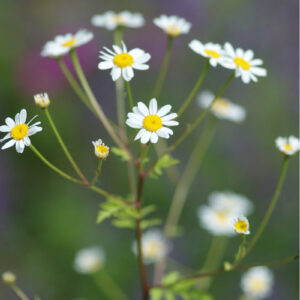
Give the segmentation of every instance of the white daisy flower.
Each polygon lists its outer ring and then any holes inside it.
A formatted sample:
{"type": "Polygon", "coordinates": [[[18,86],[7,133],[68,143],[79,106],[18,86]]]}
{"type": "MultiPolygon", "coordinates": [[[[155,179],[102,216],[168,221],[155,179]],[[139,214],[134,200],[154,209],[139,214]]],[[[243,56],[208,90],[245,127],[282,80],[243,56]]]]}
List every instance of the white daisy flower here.
{"type": "Polygon", "coordinates": [[[148,70],[149,66],[144,63],[148,62],[151,57],[151,55],[143,50],[138,48],[135,48],[127,52],[127,46],[122,41],[122,47],[116,46],[118,45],[113,45],[113,51],[105,47],[106,52],[100,50],[100,58],[105,61],[100,62],[98,66],[100,70],[112,69],[111,74],[113,81],[115,81],[122,76],[125,81],[130,81],[134,77],[134,73],[133,69],[142,70],[148,70]]]}
{"type": "Polygon", "coordinates": [[[241,234],[248,235],[250,234],[249,227],[249,222],[247,218],[245,217],[240,217],[236,219],[233,225],[234,229],[237,234],[241,234]]]}
{"type": "Polygon", "coordinates": [[[232,45],[228,42],[224,44],[224,49],[226,53],[227,59],[222,60],[222,66],[231,69],[236,69],[235,73],[236,77],[241,77],[242,81],[247,84],[252,80],[253,81],[257,82],[257,76],[261,76],[264,77],[268,75],[266,69],[260,67],[264,62],[260,59],[254,59],[254,52],[251,50],[244,51],[244,50],[240,48],[234,49],[232,45]]]}
{"type": "Polygon", "coordinates": [[[47,93],[42,93],[34,95],[34,100],[36,105],[42,108],[47,108],[50,104],[50,100],[47,93]]]}
{"type": "Polygon", "coordinates": [[[113,30],[117,28],[119,26],[132,28],[136,28],[141,27],[144,25],[145,21],[143,16],[139,13],[132,13],[128,11],[123,11],[119,13],[116,13],[112,11],[111,11],[106,12],[106,13],[93,16],[91,20],[92,25],[93,25],[97,27],[104,27],[109,30],[113,30]]]}
{"type": "MultiPolygon", "coordinates": [[[[236,104],[235,104],[229,100],[224,98],[218,98],[215,102],[211,109],[211,111],[217,118],[229,120],[235,122],[243,122],[246,116],[246,112],[244,108],[236,104]]],[[[209,91],[204,91],[199,94],[198,99],[198,103],[201,107],[205,109],[208,108],[215,97],[215,95],[209,91]]]]}
{"type": "Polygon", "coordinates": [[[44,46],[41,53],[41,56],[46,57],[50,57],[54,58],[62,56],[68,53],[73,49],[83,45],[87,43],[92,40],[94,36],[93,33],[85,29],[81,29],[76,33],[74,34],[68,33],[64,35],[59,35],[55,37],[53,41],[48,41],[44,46]]]}
{"type": "Polygon", "coordinates": [[[275,142],[277,147],[280,151],[286,155],[292,155],[294,154],[300,150],[300,142],[299,138],[292,136],[288,137],[278,137],[275,142]]]}
{"type": "Polygon", "coordinates": [[[192,40],[189,44],[189,46],[194,52],[203,56],[209,59],[209,62],[211,66],[215,67],[219,64],[221,64],[221,66],[224,59],[224,55],[225,53],[221,46],[221,45],[209,42],[209,43],[204,44],[202,43],[198,40],[192,40]]]}
{"type": "Polygon", "coordinates": [[[209,197],[209,205],[203,205],[199,207],[197,212],[198,218],[200,225],[214,235],[221,236],[233,236],[235,232],[232,225],[235,219],[242,215],[247,215],[253,210],[252,204],[247,198],[241,195],[235,194],[231,192],[213,192],[209,197]]]}
{"type": "Polygon", "coordinates": [[[91,247],[82,249],[76,254],[74,262],[74,268],[77,272],[87,274],[95,273],[96,272],[104,265],[105,259],[105,254],[102,248],[101,248],[97,246],[93,246],[91,247]]]}
{"type": "Polygon", "coordinates": [[[169,16],[165,15],[161,15],[160,17],[156,18],[153,20],[154,24],[160,28],[168,35],[172,37],[175,37],[181,34],[185,34],[189,33],[191,27],[191,23],[188,22],[183,18],[173,15],[169,16]]]}
{"type": "MultiPolygon", "coordinates": [[[[167,242],[160,231],[156,229],[152,229],[144,233],[142,237],[142,248],[144,260],[146,264],[154,263],[160,260],[165,257],[169,250],[169,248],[167,244],[167,242]]],[[[137,245],[136,240],[133,245],[133,250],[136,255],[137,253],[137,245]]]]}
{"type": "Polygon", "coordinates": [[[241,281],[241,287],[244,293],[248,296],[252,297],[256,299],[260,299],[265,298],[271,295],[273,284],[273,274],[272,272],[269,268],[261,266],[259,267],[254,267],[252,268],[243,275],[241,281]]]}
{"type": "Polygon", "coordinates": [[[104,159],[108,157],[109,153],[109,147],[104,144],[101,139],[96,140],[98,141],[93,141],[92,143],[94,146],[95,155],[99,158],[104,159]]]}
{"type": "Polygon", "coordinates": [[[17,153],[23,153],[25,146],[30,146],[31,142],[30,137],[38,132],[42,131],[42,128],[38,126],[42,122],[37,122],[31,125],[30,124],[36,116],[31,119],[28,123],[26,123],[27,113],[26,109],[22,109],[19,114],[17,113],[14,120],[8,116],[5,120],[6,125],[0,126],[0,132],[7,132],[4,138],[0,139],[0,143],[8,139],[12,139],[7,142],[2,146],[2,150],[9,148],[15,145],[17,153]]]}
{"type": "Polygon", "coordinates": [[[164,126],[176,126],[180,123],[174,120],[177,116],[176,112],[168,114],[173,106],[169,105],[165,105],[158,110],[157,103],[155,98],[150,100],[149,106],[149,110],[144,103],[138,102],[137,106],[133,107],[133,112],[128,113],[126,123],[129,127],[133,128],[140,129],[138,133],[135,138],[135,140],[141,139],[141,143],[145,144],[151,141],[151,143],[157,143],[159,137],[167,139],[172,135],[173,135],[173,131],[169,128],[164,126]]]}

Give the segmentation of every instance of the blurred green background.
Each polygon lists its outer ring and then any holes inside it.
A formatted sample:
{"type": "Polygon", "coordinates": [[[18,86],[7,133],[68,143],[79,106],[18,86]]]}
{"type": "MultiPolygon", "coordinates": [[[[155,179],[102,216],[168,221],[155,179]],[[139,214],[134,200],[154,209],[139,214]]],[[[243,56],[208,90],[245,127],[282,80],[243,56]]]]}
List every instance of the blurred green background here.
{"type": "MultiPolygon", "coordinates": [[[[97,69],[99,49],[103,46],[112,46],[111,32],[90,26],[90,16],[112,9],[118,11],[125,9],[143,13],[147,22],[145,28],[125,30],[125,40],[129,48],[140,47],[152,55],[149,72],[138,72],[131,84],[135,99],[149,101],[165,48],[165,35],[153,25],[152,19],[163,13],[183,16],[193,24],[190,34],[176,38],[169,71],[159,103],[169,103],[178,108],[189,92],[200,73],[204,61],[186,46],[191,39],[197,38],[204,42],[212,41],[222,43],[229,41],[235,46],[254,50],[257,57],[262,58],[269,77],[260,79],[258,83],[246,85],[235,79],[223,95],[243,106],[247,111],[247,119],[242,125],[221,121],[216,134],[190,192],[180,223],[184,230],[184,235],[175,241],[171,257],[190,268],[200,267],[208,248],[211,236],[199,226],[195,211],[200,204],[206,203],[208,194],[213,191],[231,190],[248,196],[255,204],[256,208],[250,219],[253,232],[261,219],[272,196],[280,171],[281,155],[274,146],[274,139],[280,135],[298,135],[298,1],[267,0],[263,1],[215,0],[114,1],[46,0],[12,0],[0,2],[0,34],[2,38],[0,56],[0,113],[1,125],[7,116],[13,116],[22,108],[27,108],[29,115],[39,114],[44,130],[32,138],[33,142],[47,158],[65,170],[72,172],[41,111],[33,105],[33,94],[47,91],[52,101],[51,112],[68,146],[84,172],[90,177],[94,175],[96,163],[91,142],[101,136],[108,144],[112,142],[96,119],[83,107],[67,84],[55,63],[49,59],[40,57],[39,53],[44,43],[58,34],[85,28],[92,30],[95,34],[94,40],[77,51],[90,82],[107,115],[116,121],[114,86],[108,72],[101,72],[97,69]]],[[[19,283],[29,295],[39,294],[44,299],[105,299],[90,277],[76,274],[72,266],[75,253],[84,246],[99,245],[106,250],[106,269],[132,299],[138,299],[140,285],[136,259],[131,249],[135,234],[129,230],[117,230],[107,222],[96,226],[97,209],[102,198],[90,191],[67,182],[45,167],[27,148],[22,156],[11,149],[0,153],[0,273],[8,269],[18,274],[19,283]]],[[[244,263],[253,263],[271,261],[295,254],[298,250],[298,159],[294,157],[291,161],[279,203],[264,234],[244,263]]],[[[271,299],[298,299],[298,264],[294,262],[273,269],[275,273],[275,286],[271,299]]],[[[101,184],[107,190],[124,195],[128,193],[125,164],[112,154],[104,163],[101,184]]],[[[158,180],[148,180],[143,201],[158,205],[157,215],[165,219],[174,189],[165,175],[158,180]]],[[[215,299],[235,299],[241,294],[240,283],[241,271],[215,278],[211,291],[215,299]]],[[[200,126],[173,154],[181,161],[179,168],[183,168],[202,127],[200,126]]],[[[228,75],[228,70],[211,69],[202,87],[216,91],[228,75]]],[[[187,122],[197,116],[200,111],[195,101],[181,121],[182,127],[175,131],[174,141],[187,122]]],[[[15,299],[15,295],[0,283],[0,300],[15,299]]],[[[238,244],[238,238],[232,238],[225,258],[231,259],[238,244]]]]}

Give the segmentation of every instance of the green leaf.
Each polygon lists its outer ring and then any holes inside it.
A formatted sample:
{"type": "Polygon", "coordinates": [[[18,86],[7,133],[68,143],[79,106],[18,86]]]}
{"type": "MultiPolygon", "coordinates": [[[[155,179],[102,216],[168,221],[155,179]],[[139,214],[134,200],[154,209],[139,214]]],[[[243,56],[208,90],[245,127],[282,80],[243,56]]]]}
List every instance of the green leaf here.
{"type": "Polygon", "coordinates": [[[163,296],[164,292],[162,289],[156,288],[152,288],[150,291],[151,300],[161,300],[163,296]]]}
{"type": "Polygon", "coordinates": [[[143,220],[141,223],[141,227],[144,231],[144,229],[158,225],[162,223],[161,219],[157,218],[153,219],[143,220]]]}
{"type": "Polygon", "coordinates": [[[182,281],[175,285],[172,289],[177,292],[180,293],[180,292],[184,292],[192,288],[195,284],[195,279],[192,279],[188,280],[182,281]]]}
{"type": "Polygon", "coordinates": [[[106,219],[107,219],[113,216],[114,213],[118,210],[120,209],[118,207],[113,209],[107,210],[100,210],[98,214],[96,223],[100,223],[106,219]]]}
{"type": "Polygon", "coordinates": [[[176,298],[173,292],[169,291],[165,293],[165,296],[166,300],[176,300],[176,298]]]}
{"type": "Polygon", "coordinates": [[[180,274],[178,272],[174,271],[172,272],[171,272],[165,275],[162,281],[163,285],[170,285],[177,281],[180,277],[180,274]]]}
{"type": "Polygon", "coordinates": [[[130,159],[130,158],[127,152],[120,148],[116,147],[112,147],[111,150],[111,152],[115,154],[115,155],[120,157],[121,161],[129,161],[130,159]]]}
{"type": "Polygon", "coordinates": [[[169,154],[165,154],[160,158],[159,159],[152,171],[150,172],[150,176],[153,178],[158,178],[162,173],[163,169],[164,169],[173,165],[175,165],[179,163],[179,160],[172,158],[169,154]]]}
{"type": "Polygon", "coordinates": [[[129,219],[114,219],[112,222],[113,225],[120,228],[135,228],[136,223],[133,220],[129,219]]]}
{"type": "Polygon", "coordinates": [[[143,208],[142,207],[140,214],[141,212],[141,217],[145,217],[145,216],[150,214],[156,210],[156,206],[154,205],[150,205],[148,206],[147,206],[143,208]]]}

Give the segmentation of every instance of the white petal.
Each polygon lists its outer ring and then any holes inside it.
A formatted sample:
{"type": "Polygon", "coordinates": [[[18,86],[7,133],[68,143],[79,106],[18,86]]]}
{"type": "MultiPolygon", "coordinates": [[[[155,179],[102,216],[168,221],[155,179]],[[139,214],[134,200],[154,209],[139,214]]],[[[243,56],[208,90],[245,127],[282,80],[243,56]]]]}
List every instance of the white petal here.
{"type": "Polygon", "coordinates": [[[138,105],[137,103],[139,111],[145,116],[149,115],[149,111],[147,107],[144,103],[140,102],[138,102],[138,105]]]}
{"type": "Polygon", "coordinates": [[[247,61],[251,61],[254,56],[254,52],[251,50],[247,50],[244,54],[244,59],[247,61]]]}
{"type": "Polygon", "coordinates": [[[100,70],[104,70],[108,69],[113,68],[114,65],[112,61],[103,61],[102,63],[101,61],[98,65],[98,67],[100,70]]]}
{"type": "Polygon", "coordinates": [[[15,123],[13,119],[9,117],[8,116],[5,120],[6,124],[11,128],[13,128],[15,125],[15,123]]]}
{"type": "Polygon", "coordinates": [[[143,127],[138,133],[135,138],[134,140],[139,140],[137,139],[141,138],[141,136],[143,136],[146,131],[143,127]]]}
{"type": "Polygon", "coordinates": [[[20,124],[20,113],[17,113],[15,117],[15,122],[16,124],[20,124]]]}
{"type": "Polygon", "coordinates": [[[252,67],[251,70],[252,73],[258,76],[266,76],[267,74],[267,73],[266,69],[261,68],[257,67],[252,67]]]}
{"type": "Polygon", "coordinates": [[[113,45],[113,47],[114,51],[118,54],[122,53],[122,49],[118,46],[117,45],[113,45]]]}
{"type": "Polygon", "coordinates": [[[163,138],[169,138],[169,135],[173,135],[173,131],[169,128],[165,127],[163,127],[156,131],[156,132],[158,135],[159,136],[163,138]]]}
{"type": "Polygon", "coordinates": [[[156,114],[157,112],[157,102],[155,98],[154,98],[150,100],[149,107],[149,111],[151,115],[156,114]]]}
{"type": "Polygon", "coordinates": [[[172,120],[168,121],[163,121],[163,125],[171,126],[175,126],[179,125],[179,122],[172,120]]]}
{"type": "Polygon", "coordinates": [[[158,135],[154,132],[151,133],[151,139],[150,137],[151,143],[157,143],[158,139],[158,135]]]}
{"type": "Polygon", "coordinates": [[[151,136],[151,132],[147,131],[144,131],[146,132],[142,135],[141,139],[141,143],[144,144],[148,143],[148,140],[149,142],[151,136]]]}
{"type": "Polygon", "coordinates": [[[129,81],[134,77],[134,73],[132,68],[131,67],[127,67],[123,69],[122,72],[124,80],[128,82],[129,81]]]}
{"type": "Polygon", "coordinates": [[[262,63],[264,62],[260,59],[255,59],[250,62],[251,64],[251,66],[256,66],[264,64],[262,63]]]}
{"type": "Polygon", "coordinates": [[[31,142],[30,138],[29,137],[25,137],[24,139],[24,143],[26,146],[30,146],[31,142]]]}
{"type": "Polygon", "coordinates": [[[168,115],[167,115],[163,117],[162,116],[162,121],[168,121],[173,119],[177,117],[177,113],[172,113],[168,115]]]}
{"type": "Polygon", "coordinates": [[[157,113],[158,116],[162,117],[166,115],[171,110],[172,106],[170,105],[166,105],[162,107],[161,107],[157,113]]]}
{"type": "Polygon", "coordinates": [[[250,76],[248,72],[243,72],[241,73],[242,81],[247,84],[250,82],[250,76]]]}
{"type": "Polygon", "coordinates": [[[126,122],[127,125],[132,128],[138,128],[138,129],[142,127],[142,123],[137,120],[131,119],[127,119],[126,122]]]}
{"type": "Polygon", "coordinates": [[[15,145],[14,144],[17,142],[13,139],[9,141],[3,145],[1,149],[3,150],[11,147],[15,145]]]}
{"type": "Polygon", "coordinates": [[[11,130],[11,128],[10,127],[6,125],[2,125],[1,127],[0,125],[0,132],[10,132],[11,130]]]}
{"type": "Polygon", "coordinates": [[[135,113],[129,112],[127,115],[128,118],[131,119],[136,119],[142,122],[143,122],[144,117],[142,115],[135,113]]]}
{"type": "Polygon", "coordinates": [[[11,138],[11,134],[10,133],[6,134],[1,140],[0,138],[0,142],[2,142],[10,138],[11,138]]]}
{"type": "Polygon", "coordinates": [[[24,140],[18,140],[20,141],[16,141],[16,151],[19,153],[23,153],[25,146],[24,142],[22,141],[24,140]]]}
{"type": "Polygon", "coordinates": [[[36,134],[38,132],[42,131],[42,128],[37,126],[32,126],[34,127],[30,127],[27,133],[27,136],[30,136],[36,134]]]}
{"type": "Polygon", "coordinates": [[[116,81],[121,75],[121,69],[116,67],[114,67],[111,72],[111,74],[113,81],[116,81]]]}
{"type": "Polygon", "coordinates": [[[149,66],[145,64],[142,64],[136,63],[132,65],[133,68],[139,70],[148,70],[149,68],[149,66]]]}
{"type": "Polygon", "coordinates": [[[22,124],[26,122],[27,115],[27,111],[24,109],[22,109],[20,113],[20,123],[22,124]]]}

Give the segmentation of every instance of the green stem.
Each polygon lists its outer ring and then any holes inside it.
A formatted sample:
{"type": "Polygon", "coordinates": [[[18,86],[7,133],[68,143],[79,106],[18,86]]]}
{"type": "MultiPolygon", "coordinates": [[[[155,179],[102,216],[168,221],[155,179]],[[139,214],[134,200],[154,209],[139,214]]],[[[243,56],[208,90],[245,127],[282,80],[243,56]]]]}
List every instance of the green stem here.
{"type": "Polygon", "coordinates": [[[109,274],[103,269],[98,273],[92,275],[95,282],[100,289],[105,295],[108,299],[114,300],[118,299],[123,300],[130,300],[113,280],[109,274]]]}
{"type": "Polygon", "coordinates": [[[102,163],[103,159],[99,159],[98,167],[96,173],[96,174],[90,185],[92,186],[96,183],[99,176],[100,176],[101,172],[102,163]]]}
{"type": "Polygon", "coordinates": [[[207,59],[204,66],[199,78],[197,82],[187,98],[186,99],[180,108],[178,112],[178,116],[182,115],[182,114],[194,98],[202,83],[206,75],[207,71],[209,68],[209,60],[207,59]]]}
{"type": "Polygon", "coordinates": [[[80,86],[77,81],[67,67],[62,58],[58,58],[57,61],[58,65],[60,68],[65,77],[74,91],[83,103],[85,105],[94,113],[95,113],[92,108],[86,96],[82,90],[80,86]]]}
{"type": "Polygon", "coordinates": [[[276,205],[281,191],[282,187],[286,174],[288,164],[289,156],[285,155],[283,161],[280,175],[279,179],[274,195],[259,227],[254,236],[247,247],[243,256],[238,260],[237,260],[236,264],[240,262],[251,250],[254,246],[264,230],[267,224],[276,205]]]}
{"type": "Polygon", "coordinates": [[[241,243],[236,254],[234,263],[238,262],[236,261],[240,261],[240,260],[244,255],[245,251],[246,235],[243,234],[241,237],[242,239],[241,243]]]}
{"type": "Polygon", "coordinates": [[[29,296],[28,298],[27,296],[18,286],[14,284],[11,284],[9,285],[11,288],[15,293],[21,300],[30,300],[29,296]]]}
{"type": "Polygon", "coordinates": [[[173,37],[169,36],[168,37],[167,45],[164,57],[160,70],[156,84],[154,89],[153,96],[154,98],[158,98],[160,94],[162,88],[166,75],[170,59],[173,42],[173,37]]]}
{"type": "Polygon", "coordinates": [[[127,93],[128,98],[130,105],[131,110],[132,110],[134,105],[133,103],[133,99],[132,94],[131,87],[129,82],[125,81],[125,82],[127,93]]]}
{"type": "Polygon", "coordinates": [[[83,184],[82,183],[82,182],[71,176],[67,174],[55,166],[46,159],[31,143],[30,147],[33,152],[49,167],[54,171],[60,175],[61,176],[75,183],[83,184]]]}
{"type": "Polygon", "coordinates": [[[49,112],[47,108],[44,109],[47,118],[56,137],[67,158],[73,167],[76,172],[83,182],[84,184],[88,184],[88,182],[86,178],[84,176],[76,163],[70,153],[62,139],[57,129],[49,112]]]}

